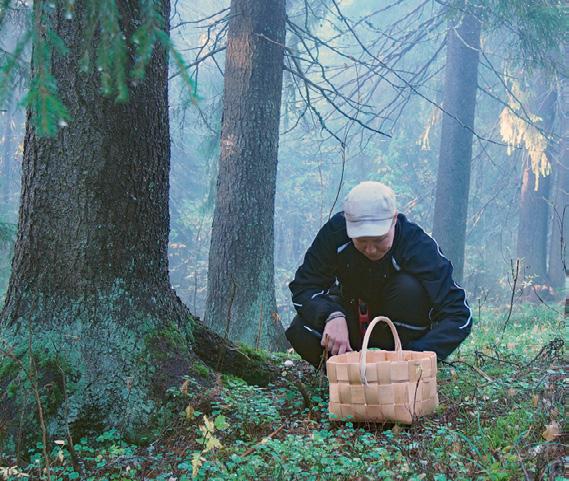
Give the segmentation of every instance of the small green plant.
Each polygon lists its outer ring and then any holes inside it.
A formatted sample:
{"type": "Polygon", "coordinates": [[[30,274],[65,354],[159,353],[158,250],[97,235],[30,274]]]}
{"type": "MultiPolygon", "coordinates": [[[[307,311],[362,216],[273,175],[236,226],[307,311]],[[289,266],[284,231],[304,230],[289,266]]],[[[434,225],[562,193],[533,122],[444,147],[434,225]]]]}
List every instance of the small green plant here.
{"type": "Polygon", "coordinates": [[[221,415],[215,417],[212,422],[205,414],[203,417],[203,424],[199,426],[199,429],[201,436],[198,440],[201,444],[201,450],[193,453],[192,460],[192,476],[196,477],[201,467],[206,460],[203,456],[207,453],[216,449],[220,449],[222,445],[220,441],[215,434],[216,430],[222,430],[227,428],[226,418],[221,415]]]}
{"type": "Polygon", "coordinates": [[[213,413],[216,414],[226,413],[236,420],[236,425],[241,434],[246,435],[254,431],[256,427],[267,425],[281,421],[281,415],[279,411],[279,407],[270,396],[267,396],[266,390],[258,387],[249,385],[239,378],[228,376],[224,378],[224,388],[220,395],[220,401],[212,402],[213,413]]]}

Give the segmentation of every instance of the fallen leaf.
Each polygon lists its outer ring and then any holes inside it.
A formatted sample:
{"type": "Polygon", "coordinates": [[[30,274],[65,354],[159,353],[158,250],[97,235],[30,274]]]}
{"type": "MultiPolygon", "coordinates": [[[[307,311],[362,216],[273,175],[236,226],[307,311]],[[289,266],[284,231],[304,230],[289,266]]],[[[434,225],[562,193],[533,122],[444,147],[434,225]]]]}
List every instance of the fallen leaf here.
{"type": "Polygon", "coordinates": [[[181,387],[180,388],[181,393],[185,395],[188,395],[189,389],[189,380],[185,380],[181,387]]]}
{"type": "Polygon", "coordinates": [[[559,424],[555,421],[552,421],[548,426],[547,425],[545,430],[542,434],[542,437],[548,441],[552,441],[557,438],[560,434],[560,428],[559,424]]]}
{"type": "Polygon", "coordinates": [[[185,409],[186,418],[189,420],[191,420],[194,418],[195,410],[189,403],[185,409]]]}
{"type": "Polygon", "coordinates": [[[532,404],[534,408],[537,408],[539,403],[539,395],[535,394],[532,397],[532,404]]]}

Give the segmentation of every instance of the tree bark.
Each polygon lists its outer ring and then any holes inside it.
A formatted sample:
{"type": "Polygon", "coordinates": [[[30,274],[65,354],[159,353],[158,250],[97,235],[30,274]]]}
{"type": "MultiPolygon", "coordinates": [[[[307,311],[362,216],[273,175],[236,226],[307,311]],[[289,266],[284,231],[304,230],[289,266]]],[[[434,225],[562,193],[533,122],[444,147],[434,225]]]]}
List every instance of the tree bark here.
{"type": "Polygon", "coordinates": [[[472,141],[476,100],[481,26],[479,20],[471,14],[465,14],[458,27],[450,29],[447,38],[447,61],[446,66],[444,108],[446,112],[443,116],[433,228],[433,235],[454,266],[454,279],[460,282],[463,276],[466,224],[470,183],[470,176],[472,153],[472,141]]]}
{"type": "MultiPolygon", "coordinates": [[[[166,387],[187,373],[191,357],[187,346],[173,334],[187,325],[189,314],[169,285],[167,251],[169,222],[168,203],[170,142],[168,117],[167,52],[161,47],[155,51],[143,81],[131,86],[129,103],[119,103],[101,95],[96,71],[80,76],[79,61],[83,46],[82,35],[88,21],[84,2],[77,5],[75,18],[70,22],[60,10],[53,18],[53,26],[69,48],[68,55],[52,57],[52,70],[62,99],[74,120],[53,138],[38,138],[28,111],[24,148],[21,197],[18,230],[11,275],[1,319],[4,334],[11,342],[2,350],[18,352],[30,341],[30,350],[42,366],[57,362],[75,386],[67,407],[70,422],[76,426],[116,426],[133,433],[157,418],[153,408],[166,387]]],[[[140,17],[138,0],[120,0],[119,4],[125,36],[130,39],[140,17]]],[[[160,4],[164,18],[169,19],[169,2],[165,0],[160,4]]],[[[63,417],[60,407],[56,416],[63,417]]]]}
{"type": "MultiPolygon", "coordinates": [[[[526,161],[524,166],[520,196],[520,206],[517,245],[517,255],[522,261],[524,268],[524,276],[532,278],[532,284],[541,285],[549,285],[547,274],[547,246],[549,218],[549,205],[551,186],[551,175],[539,179],[538,190],[535,190],[535,176],[530,163],[528,155],[524,155],[526,161]]],[[[536,89],[537,93],[533,111],[542,119],[540,123],[543,130],[548,133],[552,130],[555,115],[556,91],[547,87],[543,82],[537,82],[536,89]]],[[[552,148],[547,148],[547,156],[552,159],[552,148]]],[[[529,295],[528,300],[536,296],[529,295]]]]}
{"type": "Polygon", "coordinates": [[[285,0],[232,0],[227,42],[221,146],[211,245],[209,253],[208,290],[205,315],[205,323],[224,337],[234,341],[241,341],[252,346],[279,349],[286,347],[283,329],[277,314],[274,287],[274,211],[285,30],[285,0]]]}
{"type": "MultiPolygon", "coordinates": [[[[548,269],[548,277],[552,287],[559,292],[563,290],[565,286],[565,267],[569,262],[567,255],[567,243],[569,239],[569,139],[569,122],[563,114],[560,118],[560,129],[562,140],[557,153],[557,162],[554,163],[555,174],[554,191],[552,197],[553,200],[551,220],[552,220],[550,242],[548,269]]],[[[561,93],[560,99],[562,100],[567,94],[561,93]]],[[[562,105],[568,105],[562,101],[562,105]]]]}
{"type": "Polygon", "coordinates": [[[549,247],[547,279],[548,279],[552,288],[558,291],[564,289],[565,277],[563,262],[567,263],[566,253],[567,247],[566,248],[569,232],[569,165],[569,156],[567,153],[567,147],[562,148],[564,152],[560,157],[559,162],[555,164],[558,170],[555,174],[552,213],[550,217],[551,221],[551,231],[549,247]]]}

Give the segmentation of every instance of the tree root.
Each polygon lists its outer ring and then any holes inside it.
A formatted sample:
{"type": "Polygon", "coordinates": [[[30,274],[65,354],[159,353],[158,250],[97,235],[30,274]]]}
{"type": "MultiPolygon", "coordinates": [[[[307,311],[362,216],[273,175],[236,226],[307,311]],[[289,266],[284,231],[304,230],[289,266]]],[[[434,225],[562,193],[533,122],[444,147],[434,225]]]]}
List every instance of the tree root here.
{"type": "Polygon", "coordinates": [[[244,352],[236,345],[209,329],[198,319],[194,318],[192,329],[192,335],[193,339],[192,348],[195,354],[213,370],[238,376],[250,384],[265,386],[276,379],[280,374],[280,370],[271,360],[269,355],[265,355],[263,351],[252,351],[244,352]]]}

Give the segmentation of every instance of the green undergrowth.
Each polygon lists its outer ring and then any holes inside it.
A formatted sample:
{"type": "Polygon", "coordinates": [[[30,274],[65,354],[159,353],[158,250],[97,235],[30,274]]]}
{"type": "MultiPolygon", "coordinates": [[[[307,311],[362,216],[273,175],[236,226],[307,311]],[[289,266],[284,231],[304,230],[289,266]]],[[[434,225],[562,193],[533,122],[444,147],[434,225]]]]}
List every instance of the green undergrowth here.
{"type": "MultiPolygon", "coordinates": [[[[463,481],[543,479],[562,481],[567,452],[565,398],[568,386],[564,339],[565,324],[561,315],[546,307],[519,306],[511,316],[504,335],[501,331],[508,313],[503,310],[485,311],[476,323],[471,337],[449,361],[439,364],[439,407],[433,416],[419,420],[412,427],[329,421],[327,414],[327,380],[292,354],[278,359],[283,375],[273,384],[263,388],[249,385],[239,378],[219,375],[215,386],[206,388],[200,386],[199,373],[207,374],[205,366],[197,367],[181,386],[169,390],[177,410],[162,434],[145,447],[129,444],[114,430],[96,437],[73,440],[74,450],[69,450],[69,439],[49,439],[50,479],[99,481],[153,480],[162,481],[217,480],[405,480],[463,481]]],[[[1,460],[0,477],[7,479],[48,479],[45,457],[40,443],[29,451],[27,460],[16,467],[16,460],[6,454],[1,460]]]]}

